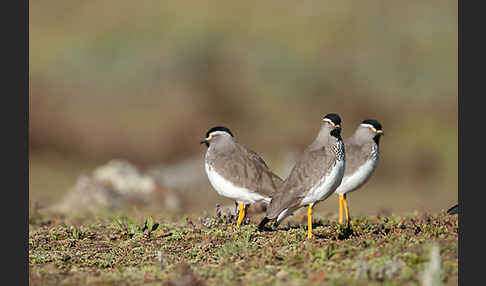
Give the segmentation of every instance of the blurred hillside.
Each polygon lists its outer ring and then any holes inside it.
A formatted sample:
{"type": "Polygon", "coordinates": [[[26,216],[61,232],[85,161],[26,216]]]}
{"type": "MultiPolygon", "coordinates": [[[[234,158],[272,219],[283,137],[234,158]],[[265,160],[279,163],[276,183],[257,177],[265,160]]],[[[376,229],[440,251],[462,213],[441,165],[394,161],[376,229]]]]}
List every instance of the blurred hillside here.
{"type": "MultiPolygon", "coordinates": [[[[457,202],[458,124],[457,104],[458,86],[457,1],[418,1],[396,2],[332,1],[310,2],[281,1],[277,4],[258,1],[231,2],[125,1],[110,0],[71,2],[52,0],[30,1],[30,200],[46,205],[54,203],[75,183],[78,176],[113,158],[124,158],[144,168],[160,164],[171,164],[196,156],[203,159],[205,148],[197,143],[213,125],[225,125],[231,129],[239,141],[261,154],[278,174],[285,178],[294,159],[315,137],[323,115],[334,111],[342,115],[344,138],[348,137],[363,119],[374,118],[382,122],[386,134],[381,143],[382,156],[374,177],[362,190],[350,196],[351,212],[369,214],[385,209],[396,212],[410,212],[416,210],[440,211],[457,202]]],[[[230,201],[217,196],[206,181],[203,192],[184,208],[188,212],[210,211],[216,201],[230,201]]],[[[318,207],[322,210],[337,210],[337,199],[331,198],[318,207]]]]}

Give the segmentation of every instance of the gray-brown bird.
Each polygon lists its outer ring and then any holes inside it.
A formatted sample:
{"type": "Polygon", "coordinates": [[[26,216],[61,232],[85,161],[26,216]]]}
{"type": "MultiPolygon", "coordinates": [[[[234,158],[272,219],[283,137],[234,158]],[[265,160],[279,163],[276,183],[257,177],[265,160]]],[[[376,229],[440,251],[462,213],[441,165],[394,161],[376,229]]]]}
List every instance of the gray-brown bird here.
{"type": "Polygon", "coordinates": [[[261,231],[267,222],[276,219],[275,228],[287,217],[299,208],[307,206],[308,210],[308,238],[312,238],[312,209],[313,205],[328,198],[335,190],[341,182],[344,174],[345,166],[345,151],[343,142],[341,136],[341,118],[336,114],[332,113],[326,115],[323,120],[320,130],[316,138],[305,150],[298,160],[288,176],[274,195],[267,209],[266,215],[258,226],[261,231]]]}
{"type": "Polygon", "coordinates": [[[258,202],[269,203],[272,195],[283,180],[271,171],[263,159],[256,153],[237,142],[228,128],[222,126],[218,126],[210,129],[206,134],[206,138],[200,143],[208,146],[205,157],[205,169],[208,177],[211,184],[218,194],[234,200],[239,203],[239,214],[237,224],[238,228],[246,216],[246,212],[249,205],[258,202]]]}
{"type": "Polygon", "coordinates": [[[383,134],[382,126],[377,120],[369,119],[363,121],[355,131],[353,135],[344,141],[346,153],[346,166],[344,176],[341,183],[338,187],[335,192],[338,196],[339,200],[339,223],[343,224],[343,206],[346,216],[346,222],[349,223],[351,218],[350,217],[346,194],[357,190],[362,186],[370,179],[378,163],[379,157],[379,145],[380,139],[383,134]]]}

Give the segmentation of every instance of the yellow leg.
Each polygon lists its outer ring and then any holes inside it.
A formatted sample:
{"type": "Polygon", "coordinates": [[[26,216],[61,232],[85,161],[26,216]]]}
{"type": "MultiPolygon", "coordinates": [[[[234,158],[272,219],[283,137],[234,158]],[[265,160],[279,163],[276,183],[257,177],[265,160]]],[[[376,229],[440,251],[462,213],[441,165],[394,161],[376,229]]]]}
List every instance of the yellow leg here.
{"type": "Polygon", "coordinates": [[[343,222],[343,195],[338,194],[340,195],[338,195],[339,199],[339,224],[342,224],[343,222]]]}
{"type": "Polygon", "coordinates": [[[243,203],[239,203],[239,215],[237,223],[237,227],[238,229],[241,224],[245,216],[246,207],[245,207],[243,203]]]}
{"type": "Polygon", "coordinates": [[[308,235],[307,237],[308,239],[312,238],[312,205],[309,205],[308,208],[308,215],[307,213],[308,219],[308,235]]]}
{"type": "Polygon", "coordinates": [[[345,211],[346,219],[347,223],[349,223],[351,219],[349,215],[349,210],[348,205],[346,199],[346,194],[344,194],[343,198],[343,202],[345,211]]]}

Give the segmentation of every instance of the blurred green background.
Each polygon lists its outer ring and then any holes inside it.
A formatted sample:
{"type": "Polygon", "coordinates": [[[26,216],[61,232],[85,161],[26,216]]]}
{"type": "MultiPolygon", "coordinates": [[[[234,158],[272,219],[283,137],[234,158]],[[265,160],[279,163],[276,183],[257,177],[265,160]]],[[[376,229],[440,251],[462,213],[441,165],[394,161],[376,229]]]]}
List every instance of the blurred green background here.
{"type": "MultiPolygon", "coordinates": [[[[373,177],[361,190],[349,196],[351,215],[367,215],[386,210],[399,214],[421,210],[435,213],[457,203],[458,187],[458,23],[457,1],[306,1],[265,2],[252,0],[235,2],[211,1],[70,1],[51,0],[47,1],[30,1],[30,202],[48,206],[58,202],[82,173],[86,173],[114,158],[126,159],[143,169],[160,164],[172,164],[198,156],[203,160],[205,147],[198,144],[208,129],[216,125],[224,125],[230,128],[240,142],[262,155],[272,169],[283,178],[289,173],[289,163],[315,138],[322,116],[330,112],[339,113],[343,119],[343,138],[349,137],[362,119],[373,118],[382,122],[386,136],[381,140],[381,160],[373,177]]],[[[216,202],[231,203],[211,190],[207,179],[202,189],[187,199],[182,212],[198,214],[212,211],[216,202]]],[[[339,206],[334,196],[318,205],[316,209],[320,213],[335,212],[339,206]]]]}

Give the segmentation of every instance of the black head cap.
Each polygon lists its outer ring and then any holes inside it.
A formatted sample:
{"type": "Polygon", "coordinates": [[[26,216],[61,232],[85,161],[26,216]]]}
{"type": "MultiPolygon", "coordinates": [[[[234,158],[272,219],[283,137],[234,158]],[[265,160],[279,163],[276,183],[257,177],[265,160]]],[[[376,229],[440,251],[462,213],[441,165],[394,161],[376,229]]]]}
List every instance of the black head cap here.
{"type": "Polygon", "coordinates": [[[334,113],[330,113],[328,114],[323,118],[326,119],[326,118],[331,120],[335,125],[341,125],[341,119],[339,115],[334,113]]]}
{"type": "Polygon", "coordinates": [[[367,124],[371,125],[377,130],[383,130],[382,127],[382,125],[376,120],[371,119],[367,119],[362,122],[362,124],[367,124]]]}
{"type": "Polygon", "coordinates": [[[362,124],[368,124],[373,126],[376,130],[377,131],[382,131],[378,133],[373,137],[373,139],[377,145],[378,144],[379,144],[381,136],[385,133],[383,133],[382,125],[376,120],[367,119],[369,120],[363,120],[362,124]]]}
{"type": "Polygon", "coordinates": [[[229,129],[225,127],[221,126],[217,126],[212,128],[206,133],[206,138],[209,137],[209,136],[212,132],[219,131],[227,132],[228,133],[233,137],[233,135],[229,129]]]}

